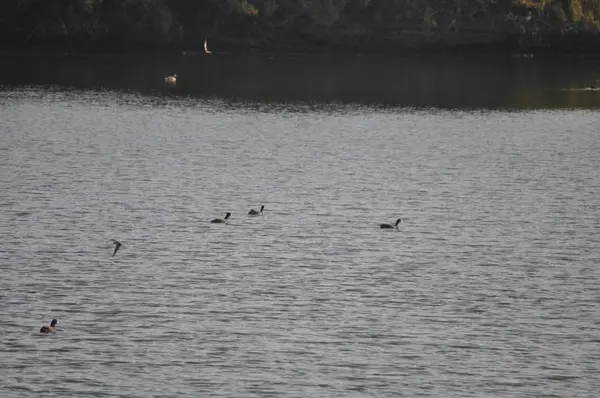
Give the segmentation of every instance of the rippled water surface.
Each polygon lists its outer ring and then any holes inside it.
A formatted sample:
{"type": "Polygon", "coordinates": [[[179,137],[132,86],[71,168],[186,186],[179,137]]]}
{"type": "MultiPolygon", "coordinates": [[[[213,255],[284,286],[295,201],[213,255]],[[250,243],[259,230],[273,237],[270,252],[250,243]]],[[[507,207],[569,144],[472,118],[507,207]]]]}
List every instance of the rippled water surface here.
{"type": "Polygon", "coordinates": [[[3,323],[0,344],[0,396],[193,397],[420,397],[595,397],[600,389],[600,176],[600,116],[595,110],[447,110],[345,105],[231,102],[176,96],[126,94],[116,91],[71,91],[52,88],[13,88],[0,92],[0,268],[0,313],[3,323]],[[39,335],[38,330],[56,317],[62,330],[52,335],[39,335]],[[381,230],[379,224],[400,218],[400,231],[381,230]],[[209,223],[229,211],[233,214],[228,225],[209,223]],[[249,217],[247,211],[265,204],[264,216],[249,217]],[[111,238],[124,245],[114,258],[111,238]]]}

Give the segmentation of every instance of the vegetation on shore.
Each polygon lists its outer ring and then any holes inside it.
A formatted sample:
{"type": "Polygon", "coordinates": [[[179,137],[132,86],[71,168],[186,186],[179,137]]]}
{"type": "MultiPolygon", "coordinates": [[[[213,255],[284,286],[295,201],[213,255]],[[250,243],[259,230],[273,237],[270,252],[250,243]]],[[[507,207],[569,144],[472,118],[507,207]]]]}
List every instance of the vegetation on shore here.
{"type": "Polygon", "coordinates": [[[401,53],[406,51],[449,50],[506,51],[514,53],[546,52],[557,53],[600,53],[600,0],[51,0],[4,0],[0,5],[0,49],[11,50],[34,49],[114,52],[158,50],[173,51],[201,51],[205,37],[216,51],[239,52],[260,52],[331,51],[401,53]]]}

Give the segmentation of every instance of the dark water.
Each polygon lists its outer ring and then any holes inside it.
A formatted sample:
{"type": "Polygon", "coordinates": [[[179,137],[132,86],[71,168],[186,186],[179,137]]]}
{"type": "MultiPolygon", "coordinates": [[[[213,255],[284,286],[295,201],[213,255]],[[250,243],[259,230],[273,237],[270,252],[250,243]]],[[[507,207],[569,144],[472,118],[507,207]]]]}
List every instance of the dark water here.
{"type": "Polygon", "coordinates": [[[582,60],[567,58],[512,59],[508,57],[433,57],[333,56],[281,56],[233,57],[216,54],[212,56],[81,56],[47,57],[41,56],[0,58],[0,85],[49,85],[85,89],[106,89],[127,90],[143,94],[155,94],[277,103],[295,101],[318,103],[338,102],[418,107],[519,109],[528,108],[577,108],[596,109],[600,107],[600,89],[590,90],[591,86],[600,87],[600,58],[582,60]],[[178,74],[177,87],[164,87],[164,76],[178,74]]]}
{"type": "MultiPolygon", "coordinates": [[[[238,65],[219,59],[230,68],[249,74],[218,81],[203,77],[187,80],[185,59],[165,60],[180,68],[151,65],[136,74],[131,67],[111,78],[115,65],[126,60],[116,58],[88,70],[79,68],[90,60],[51,64],[17,68],[15,59],[4,64],[0,94],[0,318],[0,396],[193,397],[420,397],[595,397],[600,389],[600,176],[600,116],[593,106],[600,92],[553,89],[543,96],[540,73],[524,87],[503,87],[503,93],[526,92],[519,103],[482,95],[481,87],[454,94],[439,86],[440,97],[422,92],[409,107],[397,106],[411,98],[397,88],[408,79],[388,77],[393,84],[370,87],[364,82],[342,84],[354,69],[331,73],[331,86],[301,85],[292,74],[264,87],[266,71],[251,76],[257,64],[292,61],[257,59],[238,65]],[[36,333],[55,316],[62,330],[50,337],[36,333]],[[163,74],[176,72],[183,76],[176,89],[162,86],[163,74]],[[380,230],[379,222],[391,222],[402,216],[399,231],[380,230]],[[229,210],[233,214],[229,226],[209,223],[229,210]],[[125,246],[113,257],[110,239],[119,239],[125,246]],[[248,217],[247,211],[265,204],[264,216],[248,217]]],[[[416,72],[412,94],[417,92],[425,72],[416,72]]],[[[318,65],[312,65],[300,79],[317,75],[318,65]]],[[[573,85],[582,76],[560,77],[573,85]]],[[[527,64],[519,73],[530,74],[527,64]]]]}

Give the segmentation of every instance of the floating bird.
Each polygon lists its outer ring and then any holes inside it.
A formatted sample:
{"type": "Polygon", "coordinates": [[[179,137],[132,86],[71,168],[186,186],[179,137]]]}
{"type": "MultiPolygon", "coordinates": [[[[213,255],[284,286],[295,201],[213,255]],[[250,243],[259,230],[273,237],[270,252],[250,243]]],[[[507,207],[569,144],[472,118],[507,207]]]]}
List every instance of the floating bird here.
{"type": "Polygon", "coordinates": [[[112,239],[112,241],[115,245],[115,248],[112,256],[116,256],[115,255],[122,245],[119,241],[112,239]]]}
{"type": "Polygon", "coordinates": [[[265,206],[263,204],[260,209],[260,211],[257,211],[253,209],[250,210],[248,214],[251,215],[263,215],[263,211],[265,206]]]}
{"type": "Polygon", "coordinates": [[[228,218],[232,215],[231,214],[230,212],[227,212],[224,218],[225,219],[219,219],[219,218],[211,220],[211,223],[226,223],[228,222],[228,218]]]}
{"type": "Polygon", "coordinates": [[[380,224],[380,228],[383,229],[398,229],[398,224],[402,221],[400,220],[402,219],[398,218],[395,224],[396,225],[386,224],[388,223],[380,224]]]}
{"type": "Polygon", "coordinates": [[[212,51],[208,50],[207,39],[205,39],[204,44],[204,51],[206,55],[210,55],[212,53],[210,52],[212,51]]]}
{"type": "Polygon", "coordinates": [[[165,79],[165,83],[168,84],[176,84],[177,80],[177,74],[172,75],[174,76],[166,76],[165,79]]]}
{"type": "Polygon", "coordinates": [[[41,327],[40,332],[41,333],[54,333],[57,329],[56,330],[57,320],[55,319],[54,318],[51,322],[50,326],[45,325],[41,327]]]}

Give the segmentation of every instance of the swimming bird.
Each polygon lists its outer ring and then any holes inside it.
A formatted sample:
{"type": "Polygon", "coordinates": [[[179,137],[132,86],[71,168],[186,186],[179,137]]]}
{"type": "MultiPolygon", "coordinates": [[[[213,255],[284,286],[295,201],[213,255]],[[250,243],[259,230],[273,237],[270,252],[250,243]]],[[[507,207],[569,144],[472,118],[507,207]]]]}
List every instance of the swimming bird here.
{"type": "Polygon", "coordinates": [[[165,79],[165,83],[168,84],[176,84],[177,80],[177,74],[172,75],[174,76],[166,76],[165,79]]]}
{"type": "Polygon", "coordinates": [[[225,219],[219,219],[219,218],[211,220],[211,223],[226,223],[228,222],[228,218],[232,215],[231,214],[230,212],[227,212],[224,218],[225,219]]]}
{"type": "Polygon", "coordinates": [[[115,245],[115,248],[112,256],[116,256],[115,255],[122,245],[119,241],[112,239],[112,241],[115,245]]]}
{"type": "Polygon", "coordinates": [[[210,55],[212,53],[210,52],[212,51],[208,50],[207,39],[205,39],[204,44],[204,50],[206,55],[210,55]]]}
{"type": "Polygon", "coordinates": [[[41,333],[54,333],[57,329],[56,330],[57,320],[55,319],[54,318],[51,322],[50,326],[45,325],[41,327],[40,332],[41,333]]]}
{"type": "Polygon", "coordinates": [[[250,210],[248,214],[251,215],[263,215],[263,211],[265,206],[263,205],[261,205],[260,211],[257,211],[253,209],[250,210]]]}
{"type": "Polygon", "coordinates": [[[402,219],[398,218],[395,224],[396,225],[386,224],[388,223],[380,224],[380,228],[383,229],[398,229],[398,224],[402,221],[400,220],[402,219]]]}

